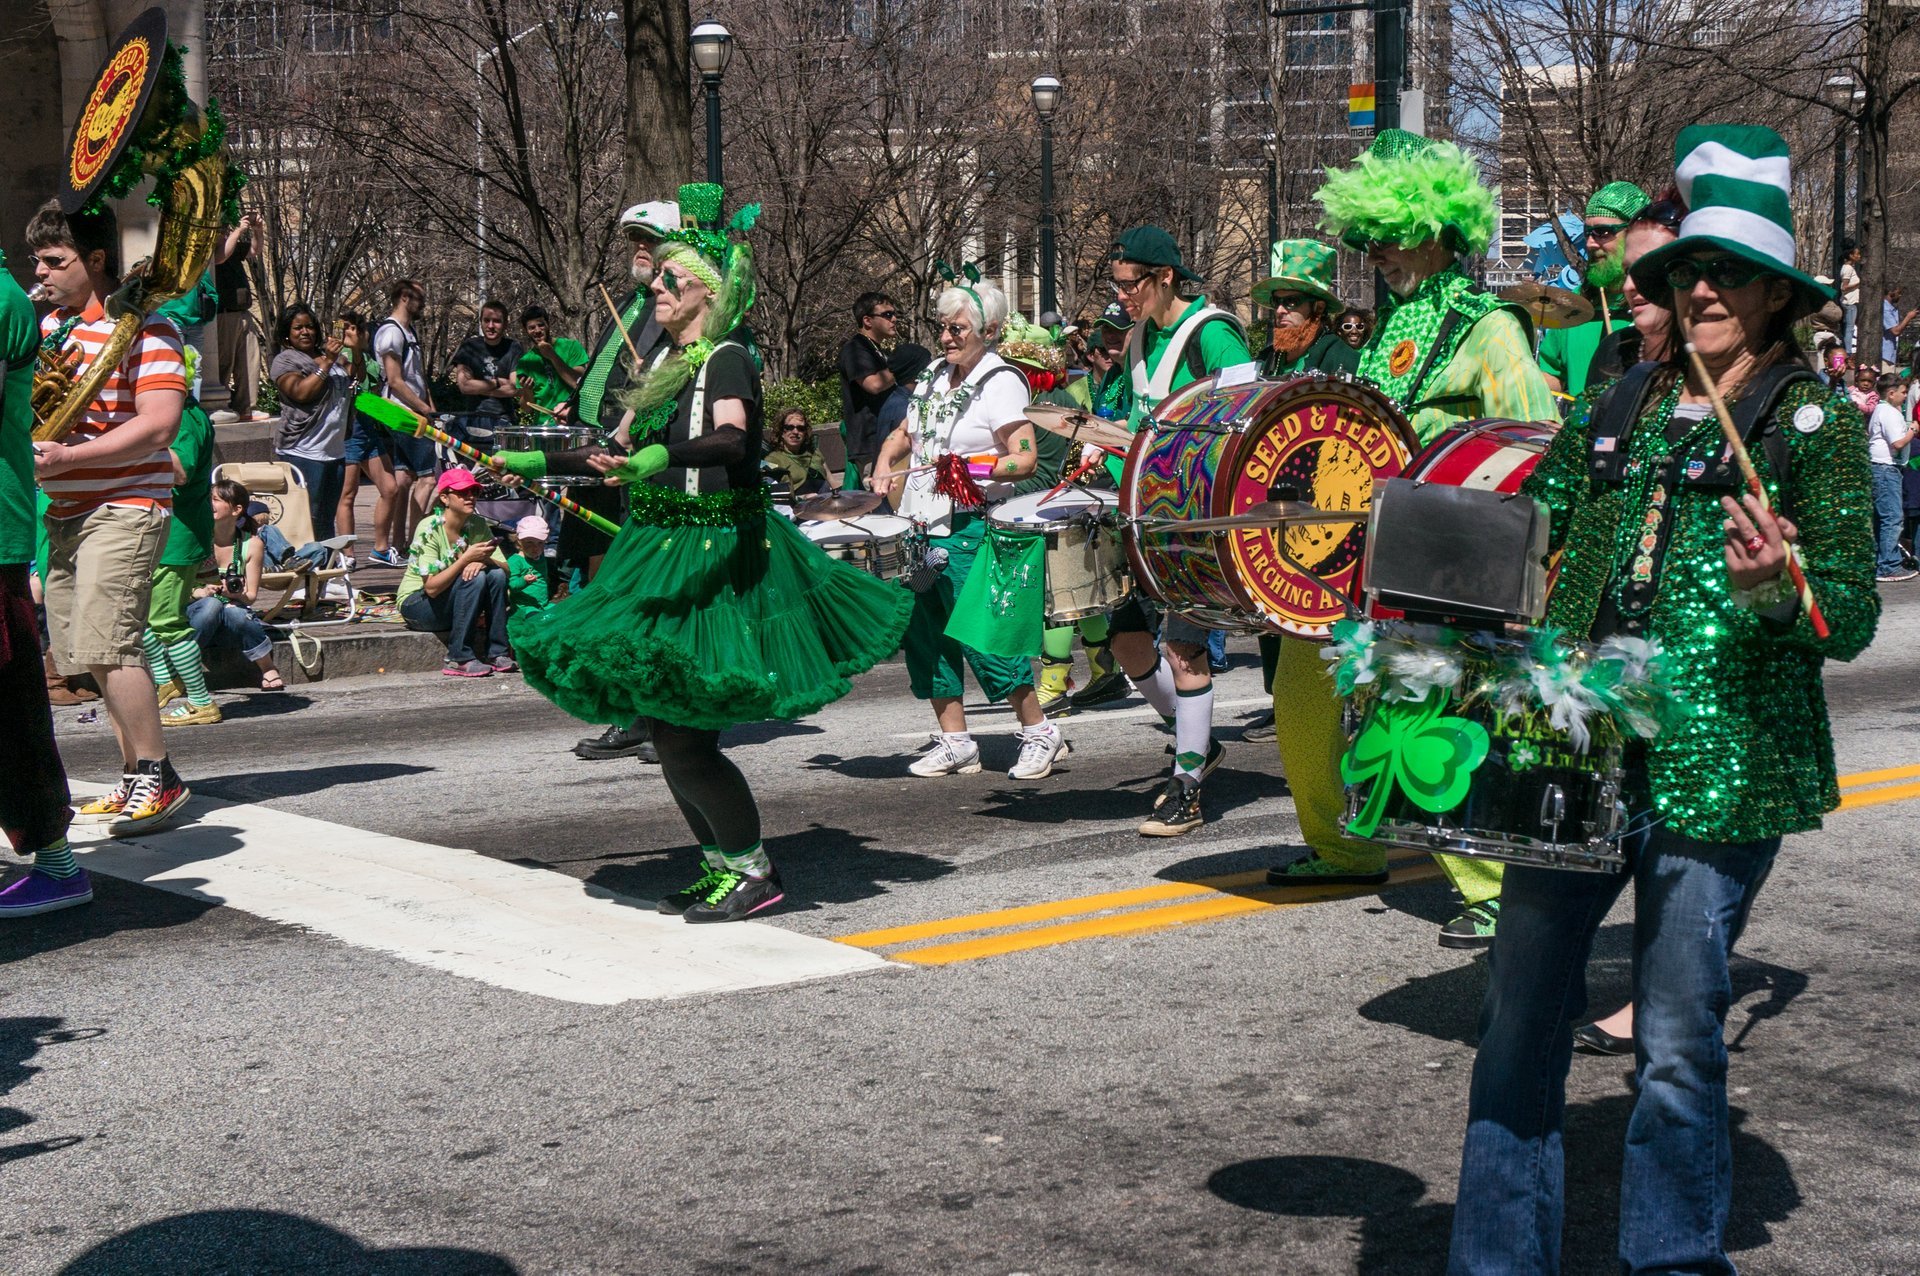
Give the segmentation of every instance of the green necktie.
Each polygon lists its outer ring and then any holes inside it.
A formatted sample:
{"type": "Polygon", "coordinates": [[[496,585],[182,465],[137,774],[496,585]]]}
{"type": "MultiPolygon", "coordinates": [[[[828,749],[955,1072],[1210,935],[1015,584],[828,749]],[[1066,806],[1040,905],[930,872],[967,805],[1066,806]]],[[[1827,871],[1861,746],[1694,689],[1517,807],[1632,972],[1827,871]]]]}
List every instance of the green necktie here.
{"type": "Polygon", "coordinates": [[[622,314],[618,331],[610,332],[583,379],[580,389],[580,410],[579,424],[595,429],[599,429],[601,405],[607,381],[615,364],[626,344],[622,334],[630,331],[644,304],[650,303],[651,298],[645,290],[640,290],[622,314]]]}

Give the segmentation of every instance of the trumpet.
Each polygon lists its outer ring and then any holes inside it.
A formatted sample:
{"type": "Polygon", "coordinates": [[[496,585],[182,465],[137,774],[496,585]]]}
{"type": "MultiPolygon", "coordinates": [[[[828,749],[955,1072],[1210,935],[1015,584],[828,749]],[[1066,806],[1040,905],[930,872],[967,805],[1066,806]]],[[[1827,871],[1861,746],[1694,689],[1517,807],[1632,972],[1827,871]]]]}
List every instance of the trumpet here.
{"type": "Polygon", "coordinates": [[[84,355],[80,346],[75,342],[59,352],[44,349],[38,350],[31,394],[31,404],[36,423],[35,437],[39,437],[40,429],[72,391],[84,355]]]}

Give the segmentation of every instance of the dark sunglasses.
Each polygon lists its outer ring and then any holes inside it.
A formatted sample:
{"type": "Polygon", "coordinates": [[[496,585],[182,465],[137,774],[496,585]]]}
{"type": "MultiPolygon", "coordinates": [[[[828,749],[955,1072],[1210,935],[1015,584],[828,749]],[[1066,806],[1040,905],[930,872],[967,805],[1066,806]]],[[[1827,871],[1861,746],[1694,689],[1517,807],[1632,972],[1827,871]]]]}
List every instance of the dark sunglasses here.
{"type": "Polygon", "coordinates": [[[1609,239],[1616,237],[1626,229],[1626,223],[1588,223],[1586,227],[1586,233],[1594,238],[1609,239]]]}
{"type": "Polygon", "coordinates": [[[1634,221],[1652,223],[1672,231],[1678,231],[1686,213],[1685,207],[1677,201],[1669,199],[1662,199],[1651,204],[1636,217],[1634,221]]]}
{"type": "Polygon", "coordinates": [[[1283,308],[1290,311],[1298,312],[1307,310],[1315,298],[1299,293],[1286,293],[1275,295],[1272,299],[1272,303],[1275,308],[1283,308]]]}
{"type": "Polygon", "coordinates": [[[898,310],[891,310],[875,311],[869,316],[876,319],[889,320],[897,319],[898,310]]]}
{"type": "Polygon", "coordinates": [[[1733,289],[1747,286],[1766,273],[1765,268],[1744,258],[1731,255],[1725,255],[1705,259],[1681,258],[1669,264],[1665,274],[1668,287],[1676,291],[1689,291],[1703,279],[1716,289],[1733,289]]]}

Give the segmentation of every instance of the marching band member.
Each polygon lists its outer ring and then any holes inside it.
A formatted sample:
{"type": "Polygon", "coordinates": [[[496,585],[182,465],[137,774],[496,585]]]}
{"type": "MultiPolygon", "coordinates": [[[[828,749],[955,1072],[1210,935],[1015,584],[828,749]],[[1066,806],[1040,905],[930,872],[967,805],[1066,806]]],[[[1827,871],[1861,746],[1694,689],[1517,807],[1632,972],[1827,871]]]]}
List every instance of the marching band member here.
{"type": "MultiPolygon", "coordinates": [[[[1190,300],[1179,295],[1179,281],[1199,282],[1199,276],[1187,268],[1172,235],[1150,224],[1127,230],[1109,252],[1110,286],[1133,322],[1121,362],[1128,424],[1137,431],[1162,399],[1196,380],[1253,361],[1237,318],[1197,296],[1190,300]]],[[[1201,785],[1225,756],[1223,747],[1212,738],[1213,687],[1207,653],[1208,631],[1175,613],[1161,614],[1157,607],[1135,594],[1110,618],[1112,651],[1134,685],[1174,731],[1172,773],[1138,831],[1145,836],[1180,836],[1202,826],[1201,785]]],[[[1117,480],[1119,465],[1109,462],[1117,480]]]]}
{"type": "Polygon", "coordinates": [[[1719,125],[1683,129],[1675,147],[1680,188],[1690,207],[1678,240],[1648,253],[1631,267],[1639,291],[1676,312],[1676,337],[1690,335],[1699,363],[1673,343],[1661,363],[1643,363],[1597,401],[1581,401],[1524,489],[1550,506],[1553,544],[1564,551],[1548,621],[1578,637],[1641,636],[1660,642],[1669,679],[1693,712],[1628,755],[1626,869],[1620,876],[1514,865],[1508,873],[1475,1064],[1448,1268],[1455,1275],[1557,1272],[1564,1206],[1562,1127],[1572,1027],[1584,1009],[1584,967],[1595,932],[1628,881],[1634,888],[1635,1101],[1626,1132],[1618,1233],[1621,1272],[1733,1272],[1724,1244],[1732,1194],[1724,1025],[1729,953],[1785,834],[1813,830],[1839,800],[1822,680],[1823,661],[1852,659],[1870,642],[1878,619],[1867,461],[1860,412],[1820,385],[1799,358],[1792,326],[1834,294],[1795,266],[1787,144],[1766,127],[1719,125]],[[1730,464],[1712,390],[1752,441],[1752,460],[1786,517],[1767,513],[1730,464]],[[1828,636],[1821,636],[1786,569],[1795,545],[1828,636]]]}
{"type": "MultiPolygon", "coordinates": [[[[944,356],[915,385],[906,418],[883,442],[874,471],[875,489],[888,493],[895,509],[924,531],[928,560],[908,580],[915,591],[903,649],[914,696],[931,702],[939,731],[931,749],[908,768],[921,778],[980,772],[980,753],[969,732],[963,701],[963,667],[969,667],[990,701],[1007,700],[1021,726],[1021,749],[1009,776],[1015,779],[1043,779],[1069,747],[1061,731],[1041,712],[1029,656],[994,654],[966,641],[967,636],[996,619],[985,607],[955,609],[972,573],[992,570],[983,505],[1011,495],[1010,483],[1034,475],[1039,456],[1031,422],[1024,416],[1029,400],[1028,378],[990,348],[999,340],[1008,312],[1005,295],[991,283],[975,280],[971,269],[936,298],[940,348],[944,356]]],[[[991,588],[1037,594],[1043,581],[1015,579],[991,588]]],[[[993,608],[1002,617],[1018,602],[1030,609],[1033,597],[993,608]]]]}
{"type": "Polygon", "coordinates": [[[1623,231],[1652,202],[1644,190],[1629,181],[1615,181],[1604,186],[1589,199],[1585,209],[1586,298],[1596,306],[1595,318],[1574,327],[1544,331],[1539,338],[1538,363],[1550,389],[1577,397],[1587,389],[1590,368],[1602,340],[1613,331],[1627,326],[1631,315],[1621,288],[1625,276],[1623,231]]]}
{"type": "MultiPolygon", "coordinates": [[[[626,488],[632,512],[588,587],[547,608],[516,612],[509,630],[527,682],[568,713],[595,723],[649,717],[664,779],[701,847],[705,871],[695,883],[660,900],[659,909],[699,923],[739,920],[781,901],[785,887],[763,848],[758,810],[745,778],[719,748],[720,730],[738,723],[805,716],[850,691],[850,678],[893,652],[907,623],[909,601],[896,587],[827,556],[771,509],[758,465],[762,433],[759,370],[747,348],[732,338],[754,299],[751,249],[720,230],[721,187],[704,183],[680,188],[685,228],[666,234],[652,289],[655,315],[669,338],[633,383],[630,457],[596,448],[579,457],[523,452],[497,454],[500,465],[530,480],[583,462],[626,488]]],[[[747,232],[757,207],[735,216],[728,231],[747,232]]]]}
{"type": "MultiPolygon", "coordinates": [[[[1458,147],[1390,128],[1347,170],[1333,171],[1315,196],[1326,212],[1325,225],[1349,247],[1367,254],[1393,294],[1360,361],[1359,374],[1397,401],[1423,444],[1460,420],[1488,417],[1528,421],[1558,421],[1558,412],[1531,354],[1528,322],[1516,309],[1475,285],[1459,266],[1459,256],[1484,252],[1492,237],[1495,207],[1474,160],[1458,147]]],[[[1269,881],[1278,886],[1383,883],[1387,876],[1383,848],[1346,839],[1339,833],[1345,798],[1338,763],[1345,746],[1338,699],[1325,672],[1319,644],[1284,638],[1273,686],[1279,751],[1311,855],[1269,872],[1269,881]]],[[[1464,909],[1440,931],[1441,945],[1480,950],[1490,945],[1497,924],[1500,864],[1484,860],[1436,856],[1463,899],[1464,909]]]]}

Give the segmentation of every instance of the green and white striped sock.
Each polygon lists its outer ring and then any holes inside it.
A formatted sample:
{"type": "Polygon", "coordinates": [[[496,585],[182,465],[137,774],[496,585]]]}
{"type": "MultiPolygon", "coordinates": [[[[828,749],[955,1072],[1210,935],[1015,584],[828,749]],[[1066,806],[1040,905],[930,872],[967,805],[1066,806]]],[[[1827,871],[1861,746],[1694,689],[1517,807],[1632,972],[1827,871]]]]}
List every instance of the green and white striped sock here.
{"type": "Polygon", "coordinates": [[[165,647],[155,630],[149,629],[143,632],[142,642],[149,666],[151,675],[157,687],[162,686],[173,678],[165,647]]]}
{"type": "Polygon", "coordinates": [[[190,636],[175,641],[166,648],[168,662],[185,692],[190,703],[196,706],[204,706],[212,703],[213,699],[207,686],[199,645],[196,638],[190,636]]]}

